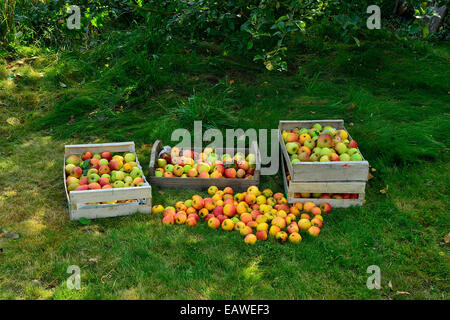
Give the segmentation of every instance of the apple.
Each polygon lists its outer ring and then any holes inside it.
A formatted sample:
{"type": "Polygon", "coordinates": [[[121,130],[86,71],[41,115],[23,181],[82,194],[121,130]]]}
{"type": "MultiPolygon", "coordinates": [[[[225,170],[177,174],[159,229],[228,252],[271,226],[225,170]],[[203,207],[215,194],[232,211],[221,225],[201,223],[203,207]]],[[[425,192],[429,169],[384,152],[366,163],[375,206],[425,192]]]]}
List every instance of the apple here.
{"type": "Polygon", "coordinates": [[[95,174],[92,174],[88,175],[88,182],[91,183],[97,182],[100,178],[100,176],[99,175],[94,173],[95,174]]]}
{"type": "Polygon", "coordinates": [[[173,214],[169,215],[168,215],[163,218],[163,224],[166,225],[173,225],[175,222],[175,215],[173,214]]]}
{"type": "Polygon", "coordinates": [[[308,230],[308,233],[312,236],[317,237],[319,234],[321,230],[319,227],[315,226],[311,226],[308,230]]]}
{"type": "Polygon", "coordinates": [[[305,140],[303,144],[303,145],[307,147],[311,150],[313,150],[316,144],[314,140],[312,139],[307,139],[309,140],[305,140]]]}
{"type": "Polygon", "coordinates": [[[317,218],[313,218],[311,221],[311,225],[314,226],[321,228],[323,224],[322,220],[317,218]]]}
{"type": "Polygon", "coordinates": [[[340,161],[340,157],[335,153],[332,153],[330,157],[330,160],[333,161],[340,161]]]}
{"type": "Polygon", "coordinates": [[[226,204],[225,205],[223,208],[223,212],[226,216],[231,217],[233,217],[236,213],[236,208],[234,204],[228,204],[230,203],[226,204]]]}
{"type": "Polygon", "coordinates": [[[253,245],[256,243],[257,239],[257,237],[253,234],[249,234],[245,236],[244,241],[246,244],[253,245]]]}
{"type": "Polygon", "coordinates": [[[186,221],[186,224],[189,226],[195,226],[197,224],[197,220],[193,217],[188,217],[186,221]]]}
{"type": "Polygon", "coordinates": [[[298,233],[299,229],[298,225],[296,224],[291,223],[291,225],[290,223],[288,227],[287,225],[287,230],[289,234],[296,233],[298,233]]]}
{"type": "Polygon", "coordinates": [[[82,175],[83,171],[80,167],[76,166],[72,167],[71,167],[69,175],[72,176],[76,178],[80,178],[82,175]]]}
{"type": "Polygon", "coordinates": [[[89,189],[88,185],[80,185],[74,190],[77,191],[84,191],[89,189]]]}
{"type": "Polygon", "coordinates": [[[286,222],[284,218],[280,217],[278,217],[278,216],[274,218],[271,223],[273,223],[271,224],[277,226],[281,229],[284,229],[286,226],[286,222]]]}
{"type": "Polygon", "coordinates": [[[347,150],[347,146],[344,143],[340,142],[336,144],[335,149],[340,155],[344,154],[347,150]]]}
{"type": "Polygon", "coordinates": [[[349,148],[356,148],[358,147],[358,143],[354,140],[351,140],[348,145],[349,148]]]}
{"type": "Polygon", "coordinates": [[[198,176],[200,178],[210,178],[210,176],[208,172],[206,171],[202,171],[204,172],[200,172],[198,176]]]}
{"type": "Polygon", "coordinates": [[[313,153],[309,158],[310,161],[312,162],[316,162],[320,160],[320,155],[316,153],[313,153]]]}
{"type": "Polygon", "coordinates": [[[325,147],[323,148],[321,148],[320,152],[320,156],[325,156],[323,155],[331,156],[331,155],[333,152],[333,150],[329,148],[325,147]]]}
{"type": "Polygon", "coordinates": [[[108,151],[105,151],[101,153],[100,158],[105,159],[109,161],[112,159],[112,153],[108,151]]]}
{"type": "Polygon", "coordinates": [[[184,171],[183,167],[179,165],[175,165],[173,169],[173,174],[176,176],[180,177],[184,172],[184,171]]]}
{"type": "Polygon", "coordinates": [[[109,184],[110,182],[108,178],[104,177],[100,177],[97,182],[103,187],[105,185],[109,184]]]}
{"type": "Polygon", "coordinates": [[[193,207],[197,210],[199,210],[204,207],[204,202],[203,198],[199,195],[194,195],[192,198],[192,207],[193,207]]]}
{"type": "Polygon", "coordinates": [[[152,213],[155,214],[159,214],[163,212],[164,211],[164,207],[160,204],[158,205],[154,205],[152,208],[152,213]]]}
{"type": "Polygon", "coordinates": [[[321,211],[328,214],[330,212],[331,212],[332,207],[331,206],[328,202],[325,202],[320,205],[320,207],[321,211]]]}
{"type": "Polygon", "coordinates": [[[221,227],[222,225],[222,229],[228,231],[232,231],[234,228],[234,223],[230,218],[229,220],[228,218],[223,221],[221,227]]]}
{"type": "Polygon", "coordinates": [[[299,140],[299,138],[298,134],[293,132],[289,132],[286,136],[286,142],[290,143],[291,142],[295,142],[299,140]]]}
{"type": "Polygon", "coordinates": [[[209,227],[213,229],[216,229],[220,227],[220,221],[219,219],[215,217],[211,217],[208,221],[208,223],[207,221],[209,227]]]}
{"type": "Polygon", "coordinates": [[[114,180],[113,187],[116,188],[121,188],[125,187],[125,183],[123,181],[119,180],[115,181],[114,180]]]}
{"type": "Polygon", "coordinates": [[[268,236],[266,230],[260,230],[256,232],[256,235],[255,235],[258,240],[262,241],[266,241],[268,236]]]}
{"type": "Polygon", "coordinates": [[[253,231],[251,227],[246,225],[245,226],[240,228],[239,231],[242,236],[245,236],[249,234],[252,234],[253,231]]]}
{"type": "Polygon", "coordinates": [[[138,177],[142,177],[143,175],[142,170],[137,167],[133,167],[133,168],[130,173],[129,173],[132,178],[134,179],[138,177]]]}
{"type": "Polygon", "coordinates": [[[127,153],[124,155],[124,159],[126,163],[133,162],[136,160],[136,155],[132,153],[127,153]]]}
{"type": "Polygon", "coordinates": [[[91,183],[88,185],[88,187],[90,190],[101,189],[101,188],[100,184],[99,184],[95,182],[91,183]]]}
{"type": "Polygon", "coordinates": [[[300,219],[298,223],[298,227],[299,229],[304,231],[308,230],[311,226],[311,224],[310,220],[306,219],[300,219]]]}
{"type": "Polygon", "coordinates": [[[358,149],[354,148],[349,148],[347,151],[347,153],[351,156],[354,154],[358,153],[358,149]]]}
{"type": "Polygon", "coordinates": [[[269,235],[273,236],[274,237],[275,237],[277,233],[281,231],[281,230],[278,226],[272,225],[269,230],[269,235]]]}
{"type": "Polygon", "coordinates": [[[188,177],[196,177],[198,175],[198,171],[194,168],[193,168],[189,170],[188,173],[188,177]]]}
{"type": "Polygon", "coordinates": [[[281,243],[287,242],[286,241],[288,237],[288,234],[286,232],[282,231],[281,231],[276,234],[276,240],[281,243]]]}
{"type": "MultiPolygon", "coordinates": [[[[109,162],[109,166],[111,170],[118,170],[122,167],[123,163],[122,163],[118,160],[112,160],[109,162]]],[[[92,162],[92,159],[91,160],[92,162]]]]}
{"type": "Polygon", "coordinates": [[[175,219],[176,224],[184,224],[186,222],[187,218],[186,213],[183,211],[181,211],[177,213],[176,212],[175,219]]]}
{"type": "Polygon", "coordinates": [[[349,154],[345,153],[344,153],[342,154],[341,154],[339,158],[340,158],[340,161],[350,161],[351,158],[349,154]]]}
{"type": "Polygon", "coordinates": [[[317,146],[321,148],[327,147],[328,148],[332,147],[333,143],[333,139],[332,139],[331,135],[327,134],[322,134],[318,137],[317,142],[317,146]]]}
{"type": "Polygon", "coordinates": [[[225,169],[225,177],[228,178],[236,178],[237,173],[235,169],[236,168],[229,168],[225,169]]]}
{"type": "Polygon", "coordinates": [[[319,161],[322,162],[329,162],[330,160],[329,156],[327,155],[323,155],[325,156],[321,156],[319,161]]]}
{"type": "Polygon", "coordinates": [[[159,158],[157,161],[157,164],[159,168],[164,168],[167,164],[167,163],[166,159],[159,158]]]}
{"type": "Polygon", "coordinates": [[[81,160],[78,156],[74,155],[69,156],[66,160],[66,165],[68,164],[72,164],[76,166],[79,166],[81,162],[81,160]]]}
{"type": "Polygon", "coordinates": [[[85,161],[86,160],[91,159],[93,156],[93,154],[89,151],[85,152],[84,152],[81,158],[81,160],[85,161]]]}
{"type": "Polygon", "coordinates": [[[299,154],[299,161],[303,162],[307,162],[310,161],[310,156],[307,152],[303,152],[299,154]]]}
{"type": "Polygon", "coordinates": [[[76,190],[80,185],[79,186],[79,182],[75,181],[71,182],[69,185],[68,183],[67,189],[69,192],[72,191],[76,190]]]}
{"type": "Polygon", "coordinates": [[[297,153],[299,149],[299,145],[296,143],[294,142],[290,142],[286,144],[286,148],[288,153],[292,155],[293,154],[297,154],[297,153]]]}
{"type": "Polygon", "coordinates": [[[318,123],[315,124],[311,127],[317,130],[315,131],[321,132],[322,130],[322,125],[318,123]]]}
{"type": "Polygon", "coordinates": [[[355,153],[351,155],[350,160],[351,161],[362,161],[362,158],[361,154],[357,153],[355,153]]]}
{"type": "Polygon", "coordinates": [[[209,211],[205,208],[203,208],[199,210],[198,214],[201,218],[205,218],[209,215],[209,211]]]}
{"type": "Polygon", "coordinates": [[[85,176],[84,176],[80,178],[79,183],[81,185],[85,185],[89,184],[88,178],[85,176]]]}
{"type": "Polygon", "coordinates": [[[289,235],[289,242],[294,243],[298,243],[302,240],[301,236],[298,232],[294,232],[289,235]]]}

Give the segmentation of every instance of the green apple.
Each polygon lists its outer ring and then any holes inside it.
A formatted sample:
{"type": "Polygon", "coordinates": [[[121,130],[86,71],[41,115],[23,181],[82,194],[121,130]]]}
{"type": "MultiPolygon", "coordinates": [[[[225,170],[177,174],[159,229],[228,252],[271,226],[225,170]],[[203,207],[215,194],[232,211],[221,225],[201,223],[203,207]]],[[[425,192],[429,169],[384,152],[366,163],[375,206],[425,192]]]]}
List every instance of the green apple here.
{"type": "Polygon", "coordinates": [[[293,142],[290,142],[286,144],[286,148],[289,154],[296,154],[298,152],[299,146],[297,143],[293,142]]]}
{"type": "Polygon", "coordinates": [[[184,202],[184,203],[186,206],[186,207],[190,208],[188,207],[192,207],[192,199],[189,199],[184,202]]]}
{"type": "Polygon", "coordinates": [[[168,172],[173,172],[174,166],[171,164],[167,164],[165,167],[165,171],[168,172]]]}
{"type": "Polygon", "coordinates": [[[336,144],[335,149],[339,154],[344,154],[347,150],[347,148],[345,144],[341,142],[340,142],[336,144]]]}
{"type": "Polygon", "coordinates": [[[98,153],[97,153],[93,155],[93,158],[96,158],[100,160],[101,159],[101,155],[98,153]]]}
{"type": "Polygon", "coordinates": [[[136,159],[136,155],[132,153],[126,153],[124,157],[124,159],[126,163],[130,162],[134,162],[136,159]]]}
{"type": "Polygon", "coordinates": [[[305,146],[311,149],[312,150],[313,150],[315,146],[315,141],[313,139],[309,139],[305,141],[304,140],[304,144],[303,142],[304,146],[305,146]]]}
{"type": "Polygon", "coordinates": [[[351,155],[350,160],[353,161],[362,161],[362,157],[359,153],[355,153],[351,155]]]}
{"type": "Polygon", "coordinates": [[[130,176],[125,176],[123,180],[125,183],[125,184],[129,183],[130,185],[133,181],[133,178],[130,176]]]}
{"type": "Polygon", "coordinates": [[[121,188],[125,187],[125,183],[122,181],[118,180],[113,183],[113,188],[121,188]]]}
{"type": "Polygon", "coordinates": [[[300,136],[302,134],[309,133],[309,130],[305,128],[301,128],[303,129],[299,130],[298,135],[300,136]]]}
{"type": "Polygon", "coordinates": [[[320,162],[325,162],[330,161],[330,159],[328,155],[323,155],[322,157],[321,155],[320,162]]]}
{"type": "Polygon", "coordinates": [[[192,170],[192,166],[190,165],[185,165],[183,168],[185,174],[186,172],[186,175],[191,168],[192,170]]]}
{"type": "Polygon", "coordinates": [[[293,164],[298,162],[302,162],[297,158],[296,159],[292,159],[291,162],[293,164]]]}
{"type": "Polygon", "coordinates": [[[166,167],[167,161],[164,159],[161,158],[157,160],[157,163],[158,167],[163,168],[164,168],[165,165],[166,167]]]}
{"type": "Polygon", "coordinates": [[[350,161],[350,155],[346,154],[348,153],[344,153],[340,155],[340,161],[350,161]]]}
{"type": "Polygon", "coordinates": [[[320,155],[316,153],[312,153],[314,154],[311,154],[310,159],[309,157],[310,161],[315,162],[319,161],[320,157],[320,155]]]}
{"type": "Polygon", "coordinates": [[[351,156],[356,153],[358,153],[358,149],[354,148],[351,148],[347,150],[347,153],[351,156]]]}
{"type": "Polygon", "coordinates": [[[88,177],[88,181],[89,183],[93,183],[97,182],[100,178],[100,176],[98,174],[94,173],[91,174],[86,177],[88,177]]]}
{"type": "Polygon", "coordinates": [[[110,180],[111,180],[111,176],[108,174],[104,174],[100,177],[105,178],[105,177],[108,178],[110,180]]]}
{"type": "Polygon", "coordinates": [[[315,124],[311,127],[313,128],[320,132],[321,130],[322,132],[322,125],[318,123],[315,124]]]}
{"type": "MultiPolygon", "coordinates": [[[[138,177],[142,177],[143,175],[142,171],[137,167],[133,167],[132,171],[130,172],[130,176],[134,179],[138,177]]],[[[173,171],[173,167],[172,165],[172,169],[173,171]]]]}
{"type": "Polygon", "coordinates": [[[107,159],[102,159],[104,158],[100,159],[99,164],[99,166],[106,165],[110,164],[109,163],[107,159]]]}
{"type": "Polygon", "coordinates": [[[329,148],[325,147],[321,149],[320,156],[325,156],[325,155],[329,156],[334,152],[329,148]]]}
{"type": "Polygon", "coordinates": [[[313,153],[315,153],[320,155],[322,148],[318,147],[316,147],[313,149],[313,153]]]}
{"type": "Polygon", "coordinates": [[[87,173],[87,177],[88,176],[91,174],[98,174],[98,170],[94,168],[95,169],[89,169],[87,173]]]}

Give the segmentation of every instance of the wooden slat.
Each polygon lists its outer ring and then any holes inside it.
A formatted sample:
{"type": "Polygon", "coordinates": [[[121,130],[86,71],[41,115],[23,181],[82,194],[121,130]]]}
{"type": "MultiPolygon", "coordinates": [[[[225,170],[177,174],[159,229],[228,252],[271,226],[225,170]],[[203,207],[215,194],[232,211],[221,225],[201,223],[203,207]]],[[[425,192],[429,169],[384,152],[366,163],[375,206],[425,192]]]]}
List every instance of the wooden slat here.
{"type": "Polygon", "coordinates": [[[93,190],[79,191],[70,191],[70,197],[71,203],[76,204],[85,203],[102,202],[118,200],[125,200],[136,199],[151,198],[151,188],[149,184],[139,187],[116,188],[108,189],[93,190]]]}
{"type": "Polygon", "coordinates": [[[290,193],[301,193],[305,192],[314,193],[364,193],[366,182],[349,182],[345,181],[333,182],[296,182],[290,181],[288,191],[290,193]]]}
{"type": "MultiPolygon", "coordinates": [[[[129,215],[139,211],[142,206],[136,203],[131,203],[129,204],[121,204],[103,207],[93,208],[86,208],[77,210],[73,210],[70,214],[71,220],[78,220],[81,218],[93,219],[102,218],[116,217],[118,216],[129,215]]],[[[149,211],[145,213],[150,213],[149,211]]]]}
{"type": "Polygon", "coordinates": [[[93,153],[100,153],[104,151],[117,152],[135,152],[135,145],[133,141],[129,142],[112,143],[92,144],[65,145],[65,154],[66,156],[74,154],[81,154],[87,151],[91,151],[93,153]]]}

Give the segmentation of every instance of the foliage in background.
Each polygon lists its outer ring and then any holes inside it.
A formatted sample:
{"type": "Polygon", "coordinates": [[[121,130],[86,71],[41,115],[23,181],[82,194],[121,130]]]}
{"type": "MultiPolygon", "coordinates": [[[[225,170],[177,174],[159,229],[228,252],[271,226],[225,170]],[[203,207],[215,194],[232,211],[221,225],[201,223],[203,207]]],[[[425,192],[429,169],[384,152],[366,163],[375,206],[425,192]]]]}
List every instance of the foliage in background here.
{"type": "MultiPolygon", "coordinates": [[[[15,0],[2,0],[0,34],[3,43],[38,43],[63,49],[78,44],[87,47],[98,43],[98,35],[112,30],[132,28],[137,25],[151,28],[151,33],[157,34],[163,43],[175,38],[187,40],[195,43],[206,40],[214,42],[220,46],[221,54],[225,56],[237,54],[263,63],[266,69],[283,71],[287,70],[287,51],[297,49],[309,36],[309,30],[321,21],[325,20],[330,28],[338,25],[340,29],[335,40],[360,44],[368,35],[366,21],[369,15],[366,10],[369,5],[377,4],[381,7],[383,28],[395,28],[401,36],[436,39],[447,35],[449,30],[444,29],[430,37],[427,24],[434,13],[433,6],[434,1],[407,0],[406,10],[409,14],[399,17],[394,14],[396,1],[376,0],[349,1],[333,0],[243,0],[225,1],[203,0],[192,1],[178,0],[81,0],[76,3],[82,9],[81,30],[69,30],[66,25],[68,6],[74,3],[68,0],[24,0],[16,3],[14,8],[15,0]],[[156,28],[154,24],[155,20],[159,21],[156,28]]],[[[435,1],[439,5],[446,1],[435,1]]]]}

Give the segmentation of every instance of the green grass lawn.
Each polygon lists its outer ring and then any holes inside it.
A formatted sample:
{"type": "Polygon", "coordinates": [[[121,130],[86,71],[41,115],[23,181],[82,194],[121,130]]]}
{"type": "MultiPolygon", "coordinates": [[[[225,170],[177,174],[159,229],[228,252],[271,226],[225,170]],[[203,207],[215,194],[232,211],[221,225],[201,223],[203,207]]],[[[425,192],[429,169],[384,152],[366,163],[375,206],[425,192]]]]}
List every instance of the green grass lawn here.
{"type": "MultiPolygon", "coordinates": [[[[449,299],[450,251],[443,237],[450,232],[450,221],[448,213],[450,105],[449,83],[450,59],[448,43],[433,46],[412,42],[385,40],[363,42],[361,46],[325,43],[319,48],[303,48],[289,57],[290,71],[284,74],[265,72],[244,58],[223,57],[211,44],[201,43],[193,47],[172,46],[152,50],[139,32],[132,36],[116,31],[107,41],[81,53],[58,54],[30,48],[20,48],[16,56],[0,62],[0,225],[3,232],[17,232],[21,237],[16,240],[0,239],[0,298],[13,299],[403,299],[449,299]],[[96,220],[89,226],[69,221],[61,171],[65,144],[97,142],[135,141],[140,162],[147,168],[152,144],[158,138],[169,144],[170,133],[178,127],[193,128],[193,120],[202,120],[205,127],[232,128],[278,128],[278,120],[297,120],[301,119],[344,119],[365,157],[376,170],[366,189],[367,203],[362,207],[332,210],[318,239],[307,237],[298,245],[280,244],[271,241],[247,247],[238,234],[211,230],[204,223],[196,227],[164,227],[159,216],[138,214],[126,217],[96,220]],[[66,285],[67,269],[71,264],[81,267],[81,290],[69,290],[66,285]],[[368,290],[366,268],[378,264],[382,273],[381,290],[368,290]]],[[[192,196],[195,191],[176,191],[153,188],[153,202],[169,205],[192,196]]],[[[261,186],[283,191],[280,174],[262,177],[261,186]]]]}

